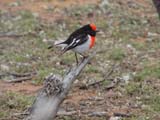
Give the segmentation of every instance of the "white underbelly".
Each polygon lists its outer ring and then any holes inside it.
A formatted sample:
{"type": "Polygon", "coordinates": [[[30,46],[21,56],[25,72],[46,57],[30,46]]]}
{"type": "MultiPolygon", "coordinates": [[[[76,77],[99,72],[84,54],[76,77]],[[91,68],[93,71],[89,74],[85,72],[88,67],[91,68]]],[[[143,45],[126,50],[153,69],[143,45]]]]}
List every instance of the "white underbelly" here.
{"type": "Polygon", "coordinates": [[[74,48],[73,47],[73,51],[79,53],[83,53],[89,50],[90,48],[90,41],[88,39],[84,44],[77,46],[74,48]]]}

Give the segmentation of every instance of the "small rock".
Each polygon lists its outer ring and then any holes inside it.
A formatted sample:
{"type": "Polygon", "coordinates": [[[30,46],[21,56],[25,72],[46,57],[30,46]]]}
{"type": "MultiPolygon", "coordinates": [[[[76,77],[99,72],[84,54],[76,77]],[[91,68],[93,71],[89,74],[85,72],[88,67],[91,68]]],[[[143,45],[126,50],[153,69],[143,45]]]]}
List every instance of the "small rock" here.
{"type": "Polygon", "coordinates": [[[49,41],[45,38],[43,40],[41,40],[45,43],[49,41]]]}
{"type": "Polygon", "coordinates": [[[148,32],[148,37],[158,36],[158,34],[156,33],[148,32]]]}
{"type": "Polygon", "coordinates": [[[100,101],[104,99],[104,98],[96,96],[92,97],[90,97],[87,99],[92,100],[100,101]]]}
{"type": "Polygon", "coordinates": [[[120,117],[119,117],[115,116],[117,117],[112,116],[112,118],[111,116],[109,120],[120,120],[122,118],[120,117]]]}
{"type": "Polygon", "coordinates": [[[109,1],[107,0],[102,0],[100,4],[100,8],[101,8],[103,12],[106,12],[106,8],[107,9],[109,5],[109,1]]]}
{"type": "Polygon", "coordinates": [[[20,15],[17,16],[12,19],[15,21],[17,21],[22,19],[22,16],[20,15]]]}
{"type": "Polygon", "coordinates": [[[97,117],[106,116],[107,113],[104,111],[99,111],[101,112],[98,111],[94,111],[96,112],[92,112],[87,115],[89,116],[93,116],[91,117],[96,116],[97,117]]]}
{"type": "Polygon", "coordinates": [[[122,80],[127,84],[131,78],[131,75],[130,74],[126,74],[122,76],[122,80]]]}
{"type": "Polygon", "coordinates": [[[9,66],[5,65],[6,64],[1,64],[0,67],[2,71],[9,71],[9,66]]]}
{"type": "Polygon", "coordinates": [[[16,7],[20,5],[20,3],[18,2],[13,2],[9,4],[11,5],[9,6],[16,7]]]}
{"type": "Polygon", "coordinates": [[[39,13],[35,12],[33,13],[32,13],[35,18],[38,18],[39,17],[39,13]]]}
{"type": "Polygon", "coordinates": [[[102,0],[100,6],[103,7],[108,6],[109,5],[109,1],[107,0],[102,0]]]}
{"type": "Polygon", "coordinates": [[[26,58],[30,58],[31,56],[31,54],[26,54],[25,56],[26,58]]]}
{"type": "Polygon", "coordinates": [[[127,48],[133,51],[137,51],[136,50],[131,44],[127,44],[127,48]]]}
{"type": "Polygon", "coordinates": [[[44,37],[43,38],[47,35],[46,34],[42,29],[39,33],[40,37],[44,37]]]}

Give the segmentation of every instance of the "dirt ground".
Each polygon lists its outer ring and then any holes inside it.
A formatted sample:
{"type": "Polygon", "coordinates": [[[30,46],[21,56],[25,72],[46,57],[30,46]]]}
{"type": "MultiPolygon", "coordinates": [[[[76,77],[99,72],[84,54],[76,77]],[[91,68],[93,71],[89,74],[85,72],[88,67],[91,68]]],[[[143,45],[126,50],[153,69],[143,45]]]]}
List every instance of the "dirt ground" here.
{"type": "Polygon", "coordinates": [[[50,13],[46,12],[46,9],[48,9],[48,7],[52,9],[52,8],[54,9],[59,8],[57,9],[62,9],[72,6],[76,6],[78,2],[78,5],[89,4],[97,4],[98,2],[98,0],[91,0],[93,1],[87,0],[63,0],[65,1],[52,0],[46,1],[48,0],[26,0],[22,2],[21,0],[20,2],[21,6],[16,6],[16,5],[13,7],[8,6],[8,5],[13,3],[13,6],[15,2],[16,4],[16,0],[6,0],[4,1],[0,1],[0,9],[7,10],[8,12],[8,10],[13,13],[20,10],[28,10],[34,13],[40,14],[38,15],[42,18],[41,19],[49,21],[47,22],[55,21],[53,20],[58,19],[64,16],[63,14],[55,13],[50,13]]]}

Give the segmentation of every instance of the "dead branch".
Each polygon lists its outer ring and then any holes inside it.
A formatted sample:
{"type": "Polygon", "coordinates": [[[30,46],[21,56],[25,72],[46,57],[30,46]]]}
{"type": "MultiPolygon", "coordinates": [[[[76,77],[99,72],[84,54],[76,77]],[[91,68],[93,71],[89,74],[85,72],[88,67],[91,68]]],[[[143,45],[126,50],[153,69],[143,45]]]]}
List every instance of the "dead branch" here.
{"type": "Polygon", "coordinates": [[[26,77],[22,77],[10,80],[4,80],[5,82],[10,83],[15,83],[24,81],[29,80],[30,80],[34,77],[32,76],[28,76],[26,77]]]}
{"type": "Polygon", "coordinates": [[[57,115],[60,116],[69,116],[77,114],[77,111],[68,111],[70,112],[62,111],[58,111],[57,115]]]}
{"type": "Polygon", "coordinates": [[[125,113],[116,112],[115,114],[114,112],[114,116],[123,117],[131,117],[133,115],[125,113]]]}
{"type": "Polygon", "coordinates": [[[4,74],[0,73],[0,79],[6,76],[6,74],[4,74]]]}
{"type": "Polygon", "coordinates": [[[104,79],[103,79],[99,81],[94,82],[87,85],[87,87],[94,86],[97,84],[99,84],[103,82],[108,79],[111,74],[113,73],[116,66],[117,65],[113,65],[111,69],[108,73],[105,74],[104,79]]]}
{"type": "MultiPolygon", "coordinates": [[[[76,115],[80,113],[82,115],[86,115],[90,117],[96,117],[109,116],[109,115],[110,114],[105,111],[95,111],[97,110],[93,111],[86,110],[82,111],[74,111],[76,110],[70,111],[60,110],[57,112],[57,116],[71,116],[76,115]]],[[[29,114],[27,113],[16,113],[12,116],[19,117],[21,117],[29,114]]]]}
{"type": "Polygon", "coordinates": [[[70,112],[62,111],[58,111],[57,115],[62,116],[69,116],[78,114],[78,112],[80,112],[82,114],[89,115],[87,116],[93,117],[97,117],[108,116],[108,113],[105,111],[90,111],[86,110],[84,111],[68,111],[70,112]]]}
{"type": "Polygon", "coordinates": [[[5,37],[10,38],[18,38],[30,35],[33,36],[37,37],[35,36],[37,36],[35,32],[29,32],[27,33],[20,34],[12,33],[0,33],[0,38],[7,38],[5,37]]]}
{"type": "Polygon", "coordinates": [[[85,58],[78,66],[73,66],[67,73],[64,77],[63,79],[59,76],[55,75],[51,75],[45,79],[44,87],[43,88],[37,97],[31,108],[30,113],[24,120],[53,120],[56,116],[58,109],[60,105],[63,101],[67,95],[70,89],[72,84],[77,77],[86,65],[90,60],[96,53],[94,53],[89,57],[85,58]]]}
{"type": "Polygon", "coordinates": [[[93,117],[97,117],[108,116],[107,112],[103,111],[95,111],[88,113],[88,116],[93,117]]]}
{"type": "Polygon", "coordinates": [[[119,79],[121,78],[114,78],[116,79],[113,79],[113,81],[103,89],[105,90],[109,90],[115,88],[115,85],[116,87],[121,80],[119,79]]]}
{"type": "Polygon", "coordinates": [[[12,72],[14,73],[7,73],[2,75],[5,76],[10,76],[14,77],[14,79],[8,80],[4,80],[5,82],[10,83],[15,83],[24,81],[29,80],[30,80],[38,73],[34,72],[26,73],[20,74],[22,73],[18,73],[12,72]]]}
{"type": "Polygon", "coordinates": [[[9,73],[6,74],[16,77],[27,77],[32,76],[38,74],[35,72],[24,73],[20,73],[13,72],[9,73]]]}

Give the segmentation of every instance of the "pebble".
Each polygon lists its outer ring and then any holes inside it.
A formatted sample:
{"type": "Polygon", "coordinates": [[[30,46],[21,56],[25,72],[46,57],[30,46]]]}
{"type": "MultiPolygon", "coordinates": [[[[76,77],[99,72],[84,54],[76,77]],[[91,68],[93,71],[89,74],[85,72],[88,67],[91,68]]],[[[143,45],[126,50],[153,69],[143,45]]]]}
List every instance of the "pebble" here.
{"type": "Polygon", "coordinates": [[[115,116],[117,117],[112,116],[112,118],[111,116],[109,120],[120,120],[122,118],[120,117],[119,117],[115,116]]]}

